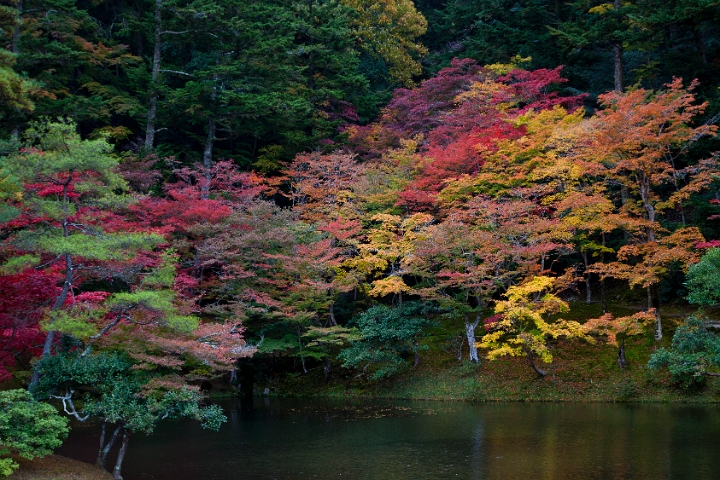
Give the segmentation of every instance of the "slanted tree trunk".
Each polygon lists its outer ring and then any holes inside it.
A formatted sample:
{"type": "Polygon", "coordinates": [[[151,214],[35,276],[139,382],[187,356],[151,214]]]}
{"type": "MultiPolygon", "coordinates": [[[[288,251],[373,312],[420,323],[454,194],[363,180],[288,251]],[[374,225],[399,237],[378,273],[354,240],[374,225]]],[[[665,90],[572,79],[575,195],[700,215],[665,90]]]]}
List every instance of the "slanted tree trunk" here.
{"type": "Polygon", "coordinates": [[[147,120],[145,144],[145,148],[147,152],[152,151],[154,144],[154,140],[156,132],[155,123],[157,109],[158,91],[158,84],[160,70],[161,52],[161,37],[162,17],[161,13],[162,5],[162,0],[156,0],[155,9],[155,40],[151,78],[151,85],[147,120]]]}
{"type": "Polygon", "coordinates": [[[475,335],[475,330],[479,323],[480,319],[480,312],[478,312],[473,322],[470,321],[470,314],[465,312],[465,327],[469,350],[469,358],[471,362],[476,364],[479,363],[479,358],[477,349],[475,345],[476,344],[475,335]]]}
{"type": "Polygon", "coordinates": [[[526,354],[531,367],[532,367],[535,372],[542,378],[544,378],[548,373],[537,366],[534,355],[531,349],[526,347],[525,348],[526,354]]]}
{"type": "MultiPolygon", "coordinates": [[[[67,253],[63,254],[65,265],[65,277],[62,290],[50,310],[51,313],[60,309],[64,304],[71,291],[74,278],[74,266],[71,254],[67,253]]],[[[62,206],[63,212],[62,226],[64,238],[69,238],[70,228],[69,217],[70,213],[69,208],[69,187],[74,176],[71,173],[63,184],[63,202],[62,206]]],[[[48,358],[51,354],[52,347],[56,331],[50,330],[47,335],[44,344],[41,358],[48,358]]],[[[36,365],[29,386],[30,391],[34,390],[38,383],[40,378],[40,370],[38,365],[36,365]]]]}
{"type": "Polygon", "coordinates": [[[116,480],[123,480],[121,473],[122,463],[126,454],[129,442],[130,436],[130,432],[128,429],[124,428],[122,441],[115,466],[113,470],[113,478],[116,480]]]}
{"type": "Polygon", "coordinates": [[[625,340],[626,339],[622,338],[618,349],[618,362],[619,366],[621,369],[625,369],[627,367],[627,363],[625,353],[625,340]]]}

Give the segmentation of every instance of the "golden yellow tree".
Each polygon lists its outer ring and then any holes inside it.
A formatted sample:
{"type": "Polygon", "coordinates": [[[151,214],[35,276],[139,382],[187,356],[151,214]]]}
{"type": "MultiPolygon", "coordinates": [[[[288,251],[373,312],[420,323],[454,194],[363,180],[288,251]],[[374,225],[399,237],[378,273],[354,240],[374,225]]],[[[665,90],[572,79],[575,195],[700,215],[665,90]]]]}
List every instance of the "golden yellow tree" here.
{"type": "Polygon", "coordinates": [[[498,320],[487,326],[491,331],[483,337],[477,346],[488,350],[487,359],[493,360],[503,356],[526,356],[530,365],[536,373],[542,377],[546,376],[547,372],[539,367],[536,362],[538,358],[545,363],[552,363],[553,356],[548,346],[548,339],[569,338],[579,338],[592,341],[578,322],[559,319],[551,320],[550,316],[569,311],[569,305],[552,292],[559,280],[545,276],[535,276],[520,285],[509,287],[505,296],[507,300],[497,302],[495,308],[498,320]]]}
{"type": "Polygon", "coordinates": [[[421,44],[416,42],[416,38],[424,34],[427,29],[427,22],[422,13],[418,12],[411,0],[341,0],[341,3],[356,10],[358,14],[355,20],[354,28],[361,48],[369,54],[380,58],[385,61],[391,78],[404,86],[413,86],[413,76],[419,75],[423,70],[417,58],[427,54],[427,49],[421,44]]]}

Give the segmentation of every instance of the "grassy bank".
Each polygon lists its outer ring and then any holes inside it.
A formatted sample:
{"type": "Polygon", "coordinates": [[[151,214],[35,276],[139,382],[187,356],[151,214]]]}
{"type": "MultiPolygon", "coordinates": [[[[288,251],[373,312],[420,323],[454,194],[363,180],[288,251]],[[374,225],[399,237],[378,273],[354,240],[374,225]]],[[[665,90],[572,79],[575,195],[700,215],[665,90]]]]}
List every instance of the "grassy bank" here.
{"type": "Polygon", "coordinates": [[[628,343],[630,367],[620,371],[616,361],[616,350],[602,346],[600,355],[597,347],[578,345],[560,345],[565,351],[558,351],[554,361],[547,369],[550,373],[546,378],[539,378],[522,358],[503,359],[490,362],[483,360],[479,366],[455,360],[437,361],[430,358],[418,367],[408,369],[399,375],[385,381],[371,382],[350,375],[332,377],[326,382],[320,371],[312,371],[307,375],[286,375],[257,384],[261,393],[268,386],[272,395],[288,396],[338,396],[444,400],[489,401],[571,401],[604,402],[632,401],[643,402],[688,402],[709,403],[720,402],[720,381],[711,378],[705,386],[697,390],[688,391],[674,385],[666,372],[649,371],[644,365],[650,349],[633,343],[628,343]]]}
{"type": "MultiPolygon", "coordinates": [[[[466,360],[458,361],[456,355],[449,346],[452,340],[450,333],[457,331],[457,325],[440,324],[424,341],[429,349],[423,352],[421,365],[415,368],[409,367],[395,377],[381,381],[372,382],[357,374],[334,366],[330,378],[326,381],[320,367],[313,369],[306,375],[292,373],[266,379],[255,385],[260,394],[268,387],[271,395],[333,396],[480,401],[667,402],[720,403],[720,378],[709,378],[704,386],[694,390],[685,390],[674,384],[666,371],[649,370],[646,366],[651,353],[661,346],[669,346],[675,329],[690,312],[683,308],[678,309],[666,308],[663,318],[665,337],[657,343],[649,330],[644,336],[632,337],[626,341],[627,369],[619,369],[617,358],[617,348],[599,341],[593,345],[580,341],[554,342],[552,350],[554,358],[552,363],[541,365],[550,374],[542,379],[532,370],[525,358],[504,358],[493,361],[483,359],[480,365],[473,365],[466,360]]],[[[572,312],[578,321],[601,314],[599,305],[574,304],[572,312]]],[[[467,347],[462,354],[467,358],[467,347]]]]}

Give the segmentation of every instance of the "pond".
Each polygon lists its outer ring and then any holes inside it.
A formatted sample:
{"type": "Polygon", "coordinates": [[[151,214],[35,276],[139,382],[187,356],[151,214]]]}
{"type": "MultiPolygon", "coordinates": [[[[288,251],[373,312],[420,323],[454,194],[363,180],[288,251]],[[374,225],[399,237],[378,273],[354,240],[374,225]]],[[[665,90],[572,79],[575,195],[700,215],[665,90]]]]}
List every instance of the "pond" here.
{"type": "MultiPolygon", "coordinates": [[[[218,433],[203,430],[194,422],[165,422],[150,436],[133,436],[123,469],[125,480],[336,479],[549,479],[720,479],[720,406],[631,405],[627,404],[474,404],[433,402],[314,400],[256,398],[253,410],[242,409],[239,401],[221,402],[229,421],[218,433]]],[[[69,439],[58,453],[88,462],[96,458],[99,425],[76,425],[69,439]]]]}

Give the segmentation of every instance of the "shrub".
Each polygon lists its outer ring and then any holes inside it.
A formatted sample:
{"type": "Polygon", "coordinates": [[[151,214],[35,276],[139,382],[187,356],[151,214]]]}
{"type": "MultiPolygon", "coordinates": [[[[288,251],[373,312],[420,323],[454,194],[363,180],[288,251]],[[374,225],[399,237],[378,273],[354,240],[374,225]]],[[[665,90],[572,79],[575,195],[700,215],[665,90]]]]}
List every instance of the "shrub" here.
{"type": "MultiPolygon", "coordinates": [[[[0,455],[14,454],[30,460],[51,454],[53,450],[61,445],[69,430],[67,426],[68,420],[60,416],[54,407],[48,404],[36,401],[27,390],[18,389],[0,392],[0,455]]],[[[10,475],[19,465],[10,458],[0,458],[0,478],[10,475]]]]}

